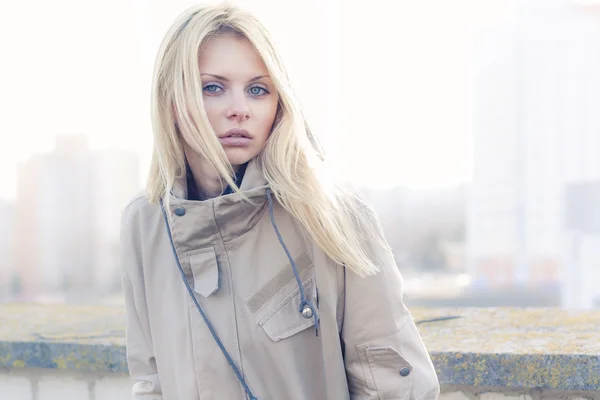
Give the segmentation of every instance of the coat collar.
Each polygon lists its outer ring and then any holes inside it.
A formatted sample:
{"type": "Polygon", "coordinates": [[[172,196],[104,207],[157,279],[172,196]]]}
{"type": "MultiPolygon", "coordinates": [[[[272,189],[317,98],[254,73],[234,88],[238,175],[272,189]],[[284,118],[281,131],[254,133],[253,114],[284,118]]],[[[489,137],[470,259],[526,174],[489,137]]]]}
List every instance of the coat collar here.
{"type": "MultiPolygon", "coordinates": [[[[240,188],[243,192],[253,189],[265,186],[267,186],[267,182],[259,168],[256,158],[249,161],[245,170],[244,173],[240,188]]],[[[174,197],[183,200],[188,200],[188,187],[187,176],[184,176],[177,178],[174,183],[172,190],[172,197],[174,197]]],[[[201,200],[209,202],[212,200],[228,196],[228,194],[223,196],[219,196],[213,199],[201,200]]]]}
{"type": "Polygon", "coordinates": [[[266,190],[268,185],[258,166],[255,158],[248,163],[240,188],[249,201],[244,200],[240,195],[233,193],[201,201],[187,200],[187,185],[185,175],[176,181],[170,197],[169,208],[172,216],[171,231],[178,253],[180,257],[190,251],[209,246],[221,240],[228,241],[249,231],[260,219],[267,206],[266,190]]]}

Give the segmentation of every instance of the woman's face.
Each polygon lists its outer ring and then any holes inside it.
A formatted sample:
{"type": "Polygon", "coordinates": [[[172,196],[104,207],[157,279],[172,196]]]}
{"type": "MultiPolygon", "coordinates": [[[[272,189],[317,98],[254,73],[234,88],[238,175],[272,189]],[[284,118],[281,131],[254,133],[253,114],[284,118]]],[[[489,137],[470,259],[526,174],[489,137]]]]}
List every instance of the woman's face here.
{"type": "Polygon", "coordinates": [[[204,106],[210,122],[220,141],[231,164],[236,167],[247,162],[257,156],[264,147],[272,129],[278,105],[278,95],[275,87],[261,58],[247,39],[231,34],[221,34],[211,38],[201,47],[199,55],[199,66],[203,91],[204,106]]]}

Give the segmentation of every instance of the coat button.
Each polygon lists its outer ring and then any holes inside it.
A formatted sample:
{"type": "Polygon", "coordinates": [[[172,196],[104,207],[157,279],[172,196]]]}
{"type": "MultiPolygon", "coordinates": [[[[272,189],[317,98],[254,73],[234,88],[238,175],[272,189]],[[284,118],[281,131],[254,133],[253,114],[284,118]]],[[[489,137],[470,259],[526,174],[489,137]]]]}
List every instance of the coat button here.
{"type": "Polygon", "coordinates": [[[174,211],[177,216],[181,216],[180,217],[185,215],[185,209],[182,207],[178,207],[180,208],[176,208],[174,211]]]}
{"type": "Polygon", "coordinates": [[[410,370],[408,367],[403,367],[399,372],[402,377],[405,377],[409,375],[411,371],[410,370]]]}
{"type": "Polygon", "coordinates": [[[302,311],[302,316],[306,319],[312,318],[313,317],[313,313],[312,309],[308,306],[305,306],[302,311]]]}

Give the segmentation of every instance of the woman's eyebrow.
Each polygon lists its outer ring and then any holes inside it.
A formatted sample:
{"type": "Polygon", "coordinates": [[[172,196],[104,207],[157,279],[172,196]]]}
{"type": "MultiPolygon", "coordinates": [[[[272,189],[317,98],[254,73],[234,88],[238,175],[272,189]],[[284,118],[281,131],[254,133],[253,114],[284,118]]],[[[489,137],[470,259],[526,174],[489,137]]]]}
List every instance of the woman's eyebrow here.
{"type": "MultiPolygon", "coordinates": [[[[207,73],[201,73],[201,76],[207,75],[226,82],[229,82],[229,79],[220,75],[207,73]]],[[[255,77],[249,80],[249,82],[254,82],[263,78],[270,78],[270,76],[268,75],[258,75],[260,76],[255,76],[255,77]]]]}
{"type": "Polygon", "coordinates": [[[249,82],[253,82],[259,80],[263,78],[270,78],[270,75],[260,75],[258,76],[257,76],[251,79],[249,82]]]}

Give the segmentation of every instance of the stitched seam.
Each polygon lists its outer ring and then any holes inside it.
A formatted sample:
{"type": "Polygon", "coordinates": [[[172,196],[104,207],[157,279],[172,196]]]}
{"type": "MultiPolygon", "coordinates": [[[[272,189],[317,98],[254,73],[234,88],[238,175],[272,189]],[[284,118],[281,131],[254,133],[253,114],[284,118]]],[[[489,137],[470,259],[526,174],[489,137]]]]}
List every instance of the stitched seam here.
{"type": "Polygon", "coordinates": [[[188,258],[189,265],[192,273],[192,277],[194,285],[193,290],[204,297],[208,297],[209,296],[218,290],[219,282],[219,272],[218,263],[214,246],[210,246],[210,247],[192,251],[188,258]],[[194,257],[206,254],[212,254],[210,261],[209,271],[205,270],[198,270],[198,263],[193,261],[194,257]],[[201,293],[200,290],[204,291],[204,285],[202,284],[208,282],[211,286],[211,293],[201,293]],[[216,284],[212,275],[214,272],[214,268],[216,268],[216,284]],[[201,288],[197,290],[197,285],[201,288]],[[209,275],[212,279],[208,280],[209,275]],[[201,278],[205,275],[204,279],[201,278]],[[214,260],[214,266],[212,263],[214,260]]]}
{"type": "Polygon", "coordinates": [[[291,332],[297,331],[298,328],[307,328],[314,325],[314,319],[310,318],[303,321],[299,321],[294,325],[286,330],[282,332],[279,332],[277,336],[280,337],[285,337],[289,336],[291,332]]]}
{"type": "MultiPolygon", "coordinates": [[[[379,388],[378,384],[378,380],[376,379],[377,371],[381,369],[379,365],[376,362],[376,358],[377,354],[374,354],[368,350],[373,349],[385,349],[387,348],[392,350],[392,355],[398,357],[401,362],[401,367],[404,362],[410,369],[412,373],[413,368],[412,364],[399,353],[394,347],[390,346],[382,346],[378,348],[365,348],[365,352],[369,367],[373,375],[375,389],[380,399],[384,400],[383,397],[385,395],[384,390],[379,388]]],[[[409,379],[413,379],[409,376],[408,379],[409,379]]],[[[407,379],[407,378],[403,377],[402,379],[407,379]]]]}
{"type": "MultiPolygon", "coordinates": [[[[190,296],[185,296],[188,307],[188,322],[187,324],[189,329],[193,352],[192,361],[194,365],[194,370],[200,373],[196,358],[196,346],[194,338],[194,333],[192,327],[192,314],[199,311],[195,308],[194,302],[190,301],[190,296]]],[[[177,244],[177,236],[175,232],[175,221],[172,219],[169,224],[171,233],[172,243],[178,253],[177,244]]],[[[198,397],[202,399],[201,392],[200,380],[196,380],[196,386],[198,393],[198,397]]],[[[171,213],[167,213],[168,216],[171,213]]]]}
{"type": "MultiPolygon", "coordinates": [[[[296,287],[293,291],[280,302],[257,323],[261,326],[265,323],[285,305],[300,293],[300,288],[296,287]]],[[[312,279],[312,275],[302,282],[303,286],[307,286],[312,279]]]]}
{"type": "MultiPolygon", "coordinates": [[[[173,245],[175,248],[178,258],[180,253],[181,255],[185,254],[177,244],[179,242],[178,240],[178,236],[175,231],[175,226],[176,224],[175,219],[170,219],[169,223],[173,245]]],[[[193,279],[193,271],[190,264],[190,270],[192,281],[193,279]]],[[[180,262],[183,269],[185,264],[181,263],[181,258],[180,257],[180,262]]],[[[188,279],[188,283],[191,285],[193,284],[193,280],[191,283],[188,279]]],[[[186,281],[188,278],[187,273],[186,275],[186,281]]],[[[170,215],[170,212],[167,212],[167,215],[170,215]]],[[[184,268],[184,273],[187,272],[184,268]]]]}
{"type": "Polygon", "coordinates": [[[376,373],[377,368],[376,365],[373,365],[372,360],[368,353],[367,348],[365,348],[365,353],[369,370],[370,370],[373,380],[373,387],[377,396],[377,399],[382,400],[384,400],[382,396],[383,396],[383,391],[379,389],[379,388],[377,384],[376,373]]]}
{"type": "Polygon", "coordinates": [[[190,258],[193,256],[210,252],[212,250],[214,250],[214,246],[212,245],[207,246],[209,247],[202,247],[204,248],[188,251],[189,252],[182,254],[185,256],[189,259],[190,258]]]}
{"type": "MultiPolygon", "coordinates": [[[[247,225],[248,229],[244,231],[244,232],[240,234],[230,235],[231,237],[224,238],[221,234],[220,234],[222,242],[224,243],[228,243],[238,239],[246,235],[251,232],[258,223],[262,220],[266,210],[267,210],[267,204],[265,201],[265,203],[262,207],[262,209],[258,211],[256,220],[251,224],[247,225]]],[[[245,391],[244,394],[245,396],[245,391]]]]}
{"type": "MultiPolygon", "coordinates": [[[[256,313],[265,307],[269,302],[272,299],[288,286],[292,282],[296,282],[289,262],[280,272],[247,300],[246,303],[251,312],[256,313]],[[269,286],[276,280],[282,280],[283,278],[287,278],[284,282],[277,286],[277,290],[268,290],[269,286]],[[260,293],[264,291],[268,292],[265,295],[260,293]]],[[[308,261],[305,266],[301,266],[299,273],[303,278],[311,268],[313,264],[305,253],[301,253],[297,258],[298,261],[305,259],[308,261]]]]}
{"type": "MultiPolygon", "coordinates": [[[[231,290],[231,294],[229,297],[233,311],[234,324],[234,335],[235,341],[234,345],[237,350],[237,352],[239,359],[239,371],[242,377],[244,377],[243,367],[243,363],[240,346],[239,345],[239,337],[237,323],[237,311],[235,306],[234,293],[234,286],[232,274],[232,269],[228,253],[226,249],[222,234],[216,222],[216,217],[215,204],[214,201],[212,205],[213,217],[213,221],[214,225],[223,245],[224,254],[227,259],[230,284],[231,290]]],[[[242,398],[246,398],[246,392],[241,382],[238,382],[238,387],[241,391],[242,398]]]]}
{"type": "Polygon", "coordinates": [[[374,387],[374,377],[370,368],[367,364],[368,364],[368,360],[364,359],[366,358],[366,351],[365,353],[365,357],[361,356],[361,349],[357,347],[356,349],[355,349],[357,353],[358,359],[362,368],[364,379],[364,381],[366,385],[370,390],[374,390],[376,393],[376,387],[374,387]],[[367,370],[368,370],[371,376],[372,380],[370,381],[367,377],[367,370]],[[373,381],[373,386],[369,383],[373,381]]]}

